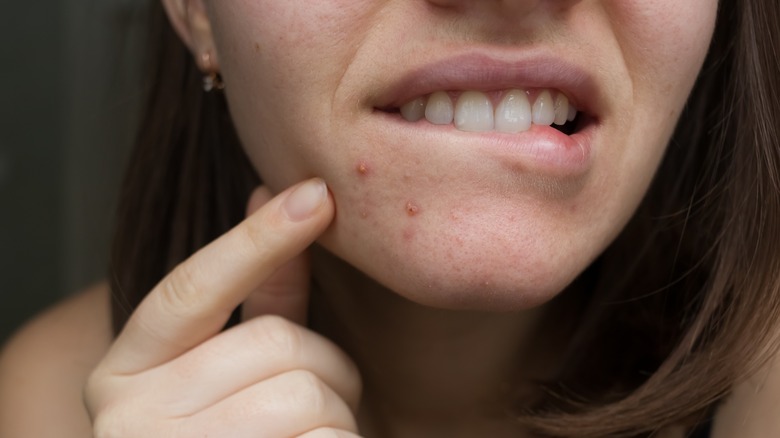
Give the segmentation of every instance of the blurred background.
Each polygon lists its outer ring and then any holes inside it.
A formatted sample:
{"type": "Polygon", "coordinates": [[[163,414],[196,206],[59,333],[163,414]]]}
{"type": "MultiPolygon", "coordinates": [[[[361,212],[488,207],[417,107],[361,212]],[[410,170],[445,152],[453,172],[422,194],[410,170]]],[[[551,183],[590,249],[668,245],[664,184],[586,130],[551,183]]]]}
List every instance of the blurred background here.
{"type": "Polygon", "coordinates": [[[146,0],[39,0],[32,2],[6,2],[0,17],[0,161],[0,344],[25,321],[44,308],[70,294],[105,278],[117,187],[121,177],[122,167],[135,131],[136,113],[143,96],[138,73],[142,68],[142,48],[146,0]]]}

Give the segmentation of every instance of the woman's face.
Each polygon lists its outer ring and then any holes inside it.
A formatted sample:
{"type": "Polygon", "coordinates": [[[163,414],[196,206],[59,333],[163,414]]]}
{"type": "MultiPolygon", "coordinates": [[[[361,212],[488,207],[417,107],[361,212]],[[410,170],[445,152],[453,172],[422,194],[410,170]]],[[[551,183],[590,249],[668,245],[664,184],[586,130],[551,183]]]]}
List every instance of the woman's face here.
{"type": "Polygon", "coordinates": [[[327,249],[401,295],[424,304],[446,308],[517,309],[539,304],[558,294],[606,248],[631,216],[652,178],[706,54],[714,26],[717,0],[562,0],[558,1],[418,0],[204,0],[232,114],[246,151],[266,184],[277,191],[307,177],[320,176],[327,181],[337,204],[337,218],[320,241],[327,249]],[[579,113],[569,136],[549,126],[551,119],[571,116],[557,96],[564,95],[579,113]]]}

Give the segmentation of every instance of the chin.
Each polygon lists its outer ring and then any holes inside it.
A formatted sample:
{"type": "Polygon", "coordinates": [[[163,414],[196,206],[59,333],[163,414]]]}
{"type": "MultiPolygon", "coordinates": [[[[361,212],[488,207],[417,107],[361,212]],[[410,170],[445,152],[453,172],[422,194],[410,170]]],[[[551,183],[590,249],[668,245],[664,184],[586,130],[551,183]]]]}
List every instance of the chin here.
{"type": "Polygon", "coordinates": [[[396,221],[369,220],[357,212],[338,210],[336,221],[320,242],[330,252],[384,287],[413,302],[430,307],[452,310],[515,311],[537,307],[556,297],[598,256],[608,240],[592,233],[586,239],[582,233],[564,231],[565,226],[521,207],[481,209],[479,214],[463,213],[454,219],[450,209],[419,211],[413,213],[418,216],[396,221]],[[517,210],[527,212],[522,217],[517,210]]]}

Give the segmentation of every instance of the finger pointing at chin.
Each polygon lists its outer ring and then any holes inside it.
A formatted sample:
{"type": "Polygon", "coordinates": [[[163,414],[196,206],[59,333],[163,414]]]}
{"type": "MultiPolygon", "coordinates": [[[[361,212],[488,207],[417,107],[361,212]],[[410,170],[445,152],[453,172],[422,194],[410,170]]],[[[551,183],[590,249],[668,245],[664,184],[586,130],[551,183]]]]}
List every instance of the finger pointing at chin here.
{"type": "Polygon", "coordinates": [[[280,289],[270,288],[266,297],[258,297],[265,289],[260,288],[278,269],[303,251],[327,228],[334,215],[334,206],[325,183],[320,179],[313,179],[296,185],[269,201],[236,227],[199,251],[177,267],[157,285],[141,304],[131,318],[108,354],[106,362],[114,372],[131,374],[167,362],[218,333],[222,328],[235,308],[253,294],[249,307],[255,311],[270,310],[285,318],[302,318],[306,312],[300,308],[307,298],[282,295],[280,289]],[[281,296],[279,303],[273,300],[281,296]]]}

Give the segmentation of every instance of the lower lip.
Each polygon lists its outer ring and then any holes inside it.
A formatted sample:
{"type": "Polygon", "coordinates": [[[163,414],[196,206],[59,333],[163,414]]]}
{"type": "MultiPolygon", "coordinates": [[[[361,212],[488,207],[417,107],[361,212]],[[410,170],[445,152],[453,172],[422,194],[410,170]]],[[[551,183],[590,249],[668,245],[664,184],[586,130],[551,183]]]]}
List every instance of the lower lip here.
{"type": "Polygon", "coordinates": [[[483,158],[496,160],[513,172],[537,174],[558,179],[564,179],[581,177],[591,168],[593,139],[598,122],[590,118],[583,118],[572,135],[567,135],[549,126],[532,125],[530,130],[513,134],[494,131],[484,132],[467,132],[458,130],[452,125],[434,125],[424,119],[417,122],[409,122],[396,113],[390,113],[377,110],[376,114],[380,114],[396,134],[403,137],[414,136],[416,141],[434,145],[446,142],[448,148],[456,148],[459,152],[473,150],[483,158]]]}

